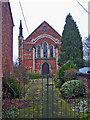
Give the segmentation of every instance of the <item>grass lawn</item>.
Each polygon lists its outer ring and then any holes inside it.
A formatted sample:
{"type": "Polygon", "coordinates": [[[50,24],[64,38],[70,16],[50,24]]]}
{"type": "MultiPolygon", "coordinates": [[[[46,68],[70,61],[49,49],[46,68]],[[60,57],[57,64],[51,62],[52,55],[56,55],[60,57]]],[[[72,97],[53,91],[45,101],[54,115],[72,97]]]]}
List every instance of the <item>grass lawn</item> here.
{"type": "Polygon", "coordinates": [[[57,91],[59,90],[55,88],[53,80],[51,79],[52,78],[48,79],[48,87],[47,84],[47,79],[45,78],[43,79],[35,80],[31,80],[26,86],[25,84],[25,89],[24,87],[25,93],[23,99],[24,100],[29,102],[27,103],[32,103],[32,106],[30,107],[24,107],[24,108],[19,110],[18,113],[17,119],[18,118],[75,118],[77,117],[77,113],[72,111],[72,110],[69,104],[66,103],[68,102],[64,102],[66,101],[61,98],[63,97],[60,97],[60,92],[57,91]]]}

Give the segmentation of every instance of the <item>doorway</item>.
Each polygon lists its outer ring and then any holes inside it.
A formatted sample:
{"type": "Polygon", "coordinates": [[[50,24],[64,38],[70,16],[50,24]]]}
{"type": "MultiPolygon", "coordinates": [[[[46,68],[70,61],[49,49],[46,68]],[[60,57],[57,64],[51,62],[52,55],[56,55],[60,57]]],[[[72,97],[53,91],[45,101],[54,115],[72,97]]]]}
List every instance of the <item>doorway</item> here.
{"type": "Polygon", "coordinates": [[[50,73],[49,69],[49,65],[46,61],[44,64],[43,62],[42,69],[42,75],[46,75],[50,73]]]}

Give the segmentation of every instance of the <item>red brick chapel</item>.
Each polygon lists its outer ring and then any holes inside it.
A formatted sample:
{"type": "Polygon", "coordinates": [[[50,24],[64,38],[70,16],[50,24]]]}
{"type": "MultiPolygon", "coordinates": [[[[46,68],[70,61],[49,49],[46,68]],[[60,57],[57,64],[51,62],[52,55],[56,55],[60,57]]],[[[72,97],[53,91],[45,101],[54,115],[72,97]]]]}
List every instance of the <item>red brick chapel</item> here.
{"type": "Polygon", "coordinates": [[[29,72],[33,72],[38,73],[43,75],[50,74],[56,74],[56,71],[57,73],[59,67],[58,64],[58,58],[60,57],[59,53],[60,55],[61,38],[60,34],[57,32],[45,21],[38,26],[24,41],[23,36],[23,34],[22,21],[20,21],[19,34],[18,38],[19,42],[19,65],[23,64],[27,71],[29,72]]]}

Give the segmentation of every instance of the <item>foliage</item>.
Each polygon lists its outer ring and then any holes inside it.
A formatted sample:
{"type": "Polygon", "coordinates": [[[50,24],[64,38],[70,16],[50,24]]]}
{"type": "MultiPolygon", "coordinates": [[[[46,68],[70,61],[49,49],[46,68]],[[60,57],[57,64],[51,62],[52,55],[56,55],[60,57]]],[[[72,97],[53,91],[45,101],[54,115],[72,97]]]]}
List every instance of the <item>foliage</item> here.
{"type": "Polygon", "coordinates": [[[61,50],[60,58],[58,62],[59,66],[60,65],[63,63],[68,62],[66,61],[70,60],[74,61],[74,64],[76,64],[78,68],[78,62],[76,63],[75,59],[80,58],[78,59],[83,59],[83,50],[82,39],[79,32],[78,28],[75,21],[73,19],[71,15],[69,13],[66,18],[66,22],[65,20],[66,23],[64,27],[64,29],[62,35],[61,42],[62,42],[60,50],[61,50]]]}
{"type": "Polygon", "coordinates": [[[3,97],[6,98],[4,97],[15,98],[19,98],[20,97],[22,92],[22,88],[16,81],[14,77],[5,76],[4,78],[3,76],[3,97]]]}
{"type": "Polygon", "coordinates": [[[16,79],[17,81],[23,83],[23,82],[27,83],[28,79],[27,78],[27,72],[24,66],[23,65],[19,65],[15,64],[13,67],[13,75],[16,79]]]}
{"type": "Polygon", "coordinates": [[[78,58],[77,58],[73,60],[74,64],[76,64],[77,67],[80,68],[84,67],[86,63],[84,59],[78,58]]]}
{"type": "MultiPolygon", "coordinates": [[[[77,71],[77,67],[70,61],[69,61],[65,64],[63,64],[59,70],[56,75],[55,82],[56,87],[60,87],[65,81],[68,81],[64,78],[65,76],[65,75],[64,75],[66,70],[71,69],[69,68],[74,69],[76,70],[74,71],[77,71]]],[[[70,75],[70,77],[72,77],[74,76],[72,75],[73,76],[70,75]]],[[[72,72],[73,75],[74,74],[73,72],[72,72]]],[[[65,77],[69,77],[69,76],[67,76],[65,77]]]]}
{"type": "Polygon", "coordinates": [[[57,72],[54,78],[55,86],[56,88],[60,87],[63,83],[63,82],[59,77],[58,79],[58,74],[60,73],[57,72]]]}
{"type": "Polygon", "coordinates": [[[29,79],[36,79],[41,78],[41,75],[37,73],[29,72],[28,71],[28,75],[27,73],[29,79]]]}
{"type": "Polygon", "coordinates": [[[84,59],[88,62],[90,62],[90,34],[87,39],[86,37],[83,41],[83,45],[84,49],[83,48],[84,54],[84,59]]]}
{"type": "Polygon", "coordinates": [[[55,86],[56,88],[60,87],[63,83],[62,79],[57,79],[57,81],[55,81],[55,86]]]}
{"type": "Polygon", "coordinates": [[[78,105],[74,104],[73,109],[73,111],[77,111],[81,113],[87,113],[88,111],[88,101],[86,100],[80,100],[78,104],[76,104],[78,105]]]}
{"type": "Polygon", "coordinates": [[[80,115],[80,119],[84,119],[83,118],[86,120],[90,120],[90,113],[83,113],[80,115]]]}
{"type": "Polygon", "coordinates": [[[57,92],[59,97],[62,104],[60,106],[62,105],[61,110],[63,106],[64,107],[65,105],[65,110],[67,110],[67,114],[69,114],[71,111],[70,117],[74,115],[74,118],[77,118],[78,117],[78,113],[76,112],[77,113],[73,112],[72,107],[69,107],[72,105],[68,104],[67,103],[68,100],[65,100],[62,98],[60,90],[57,88],[56,89],[55,83],[53,89],[57,92]]]}
{"type": "Polygon", "coordinates": [[[77,70],[73,68],[71,68],[66,70],[65,69],[64,75],[64,79],[63,77],[64,82],[77,78],[76,77],[77,70]]]}
{"type": "Polygon", "coordinates": [[[5,109],[2,109],[2,116],[3,120],[5,117],[6,119],[11,118],[15,118],[16,116],[16,111],[18,114],[19,109],[18,111],[18,108],[14,107],[6,111],[5,109]]]}
{"type": "Polygon", "coordinates": [[[30,87],[27,89],[27,93],[25,93],[25,97],[22,98],[23,100],[27,100],[28,99],[31,88],[30,87]]]}
{"type": "Polygon", "coordinates": [[[80,80],[71,80],[73,81],[68,81],[64,83],[61,87],[60,92],[61,92],[63,97],[67,98],[71,98],[79,96],[79,97],[84,95],[85,91],[85,88],[82,81],[80,80]]]}
{"type": "Polygon", "coordinates": [[[86,64],[85,62],[85,67],[90,67],[90,62],[86,61],[85,60],[86,64]]]}
{"type": "Polygon", "coordinates": [[[58,75],[59,78],[64,76],[65,69],[66,70],[72,68],[77,69],[77,67],[70,61],[69,61],[65,64],[63,64],[59,70],[58,75]]]}

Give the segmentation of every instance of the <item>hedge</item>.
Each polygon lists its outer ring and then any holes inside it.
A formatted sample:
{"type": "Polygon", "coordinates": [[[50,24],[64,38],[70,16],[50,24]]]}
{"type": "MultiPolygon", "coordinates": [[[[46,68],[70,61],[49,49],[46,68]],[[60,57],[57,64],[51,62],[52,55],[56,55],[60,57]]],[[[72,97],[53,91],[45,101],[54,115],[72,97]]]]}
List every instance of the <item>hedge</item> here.
{"type": "Polygon", "coordinates": [[[37,73],[29,72],[28,71],[28,75],[27,73],[29,79],[36,79],[41,78],[41,75],[37,73]]]}

